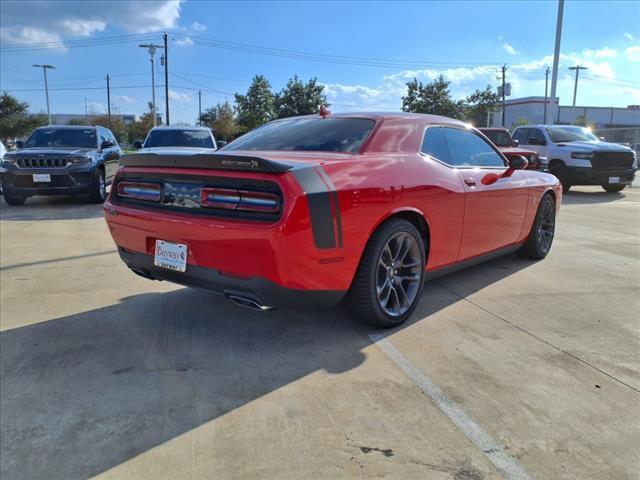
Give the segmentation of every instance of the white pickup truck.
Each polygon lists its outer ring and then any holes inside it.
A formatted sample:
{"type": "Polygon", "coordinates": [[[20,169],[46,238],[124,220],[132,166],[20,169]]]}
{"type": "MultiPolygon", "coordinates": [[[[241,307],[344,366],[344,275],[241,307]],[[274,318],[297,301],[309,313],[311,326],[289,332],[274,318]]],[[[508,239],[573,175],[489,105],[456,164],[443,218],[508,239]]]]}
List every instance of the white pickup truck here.
{"type": "Polygon", "coordinates": [[[518,144],[537,152],[539,156],[547,157],[549,171],[559,179],[565,192],[573,185],[601,185],[606,192],[619,192],[633,182],[638,163],[635,152],[631,148],[613,143],[603,142],[586,128],[566,125],[530,125],[517,127],[513,133],[513,139],[518,141],[518,144]]]}

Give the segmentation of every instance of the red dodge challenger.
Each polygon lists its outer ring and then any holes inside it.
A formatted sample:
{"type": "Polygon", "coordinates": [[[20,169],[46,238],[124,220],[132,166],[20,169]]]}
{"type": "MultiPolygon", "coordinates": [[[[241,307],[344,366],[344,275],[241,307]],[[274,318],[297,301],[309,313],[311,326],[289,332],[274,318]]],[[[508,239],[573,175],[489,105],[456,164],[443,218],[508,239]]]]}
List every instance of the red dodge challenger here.
{"type": "Polygon", "coordinates": [[[106,220],[123,262],[135,273],[144,277],[213,290],[242,306],[262,310],[283,306],[333,306],[346,297],[354,317],[375,326],[395,326],[406,320],[416,308],[425,280],[514,250],[527,258],[542,259],[548,254],[553,240],[556,214],[561,201],[561,188],[555,176],[525,169],[525,158],[506,159],[480,132],[459,121],[437,116],[413,114],[330,114],[325,111],[320,115],[277,120],[251,131],[213,154],[189,153],[179,150],[125,156],[104,208],[106,220]]]}

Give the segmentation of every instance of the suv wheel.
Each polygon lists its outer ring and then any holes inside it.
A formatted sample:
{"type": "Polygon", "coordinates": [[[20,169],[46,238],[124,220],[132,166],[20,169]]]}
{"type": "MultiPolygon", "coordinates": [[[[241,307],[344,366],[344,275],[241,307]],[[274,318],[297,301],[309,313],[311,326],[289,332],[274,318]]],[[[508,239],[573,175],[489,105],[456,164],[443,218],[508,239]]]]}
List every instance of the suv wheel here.
{"type": "Polygon", "coordinates": [[[602,185],[602,187],[606,192],[613,193],[617,193],[621,191],[625,188],[626,184],[604,184],[606,185],[602,185]]]}
{"type": "Polygon", "coordinates": [[[348,296],[348,303],[353,316],[361,322],[380,327],[392,327],[403,323],[414,311],[419,301],[423,286],[424,272],[426,258],[424,242],[419,232],[410,222],[400,219],[393,219],[383,224],[372,236],[366,247],[348,296]]]}
{"type": "Polygon", "coordinates": [[[557,177],[562,186],[563,194],[569,191],[572,185],[568,181],[568,176],[565,164],[556,164],[550,167],[550,173],[557,177]]]}
{"type": "Polygon", "coordinates": [[[97,169],[93,180],[91,186],[90,201],[93,203],[103,203],[106,199],[106,185],[105,174],[102,169],[97,169]]]}
{"type": "Polygon", "coordinates": [[[556,207],[555,202],[551,194],[546,193],[540,202],[527,242],[517,251],[518,256],[525,258],[538,259],[544,259],[550,251],[554,236],[555,230],[555,219],[556,207]]]}
{"type": "Polygon", "coordinates": [[[19,206],[24,204],[26,200],[26,197],[22,196],[8,195],[3,195],[6,203],[9,205],[15,206],[19,206]]]}

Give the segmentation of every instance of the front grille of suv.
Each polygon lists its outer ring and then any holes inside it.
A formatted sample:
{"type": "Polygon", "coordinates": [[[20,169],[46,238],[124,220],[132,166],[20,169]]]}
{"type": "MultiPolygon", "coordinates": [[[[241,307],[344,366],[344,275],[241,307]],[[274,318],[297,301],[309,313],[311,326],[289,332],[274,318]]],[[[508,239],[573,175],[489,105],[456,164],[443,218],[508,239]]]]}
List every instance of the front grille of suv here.
{"type": "Polygon", "coordinates": [[[610,152],[594,152],[594,156],[591,161],[593,169],[602,170],[626,170],[631,168],[634,160],[633,152],[620,152],[612,151],[610,152]]]}
{"type": "Polygon", "coordinates": [[[18,158],[16,162],[19,168],[62,168],[66,167],[68,163],[68,159],[65,157],[37,157],[33,158],[25,157],[23,158],[18,158]]]}

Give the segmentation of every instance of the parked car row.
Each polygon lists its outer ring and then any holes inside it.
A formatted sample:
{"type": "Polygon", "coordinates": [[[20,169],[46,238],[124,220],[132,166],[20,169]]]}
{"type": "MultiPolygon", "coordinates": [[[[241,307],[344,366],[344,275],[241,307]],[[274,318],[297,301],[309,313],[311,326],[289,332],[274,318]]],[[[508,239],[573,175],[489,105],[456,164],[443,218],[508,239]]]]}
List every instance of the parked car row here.
{"type": "MultiPolygon", "coordinates": [[[[0,180],[5,200],[9,205],[22,205],[28,197],[36,195],[86,195],[91,202],[102,203],[106,200],[106,186],[111,184],[119,167],[122,151],[111,131],[103,126],[49,126],[36,129],[24,143],[18,142],[18,150],[9,152],[4,155],[0,180]]],[[[144,143],[144,152],[159,152],[172,148],[187,148],[198,149],[200,153],[211,153],[217,149],[217,143],[210,129],[202,127],[156,127],[150,131],[144,143]]]]}
{"type": "Polygon", "coordinates": [[[324,107],[318,115],[281,119],[265,124],[220,149],[210,129],[195,127],[158,127],[151,130],[144,141],[135,142],[139,152],[124,156],[110,131],[102,127],[45,127],[37,129],[18,151],[6,154],[1,179],[7,203],[19,206],[29,195],[88,194],[92,201],[105,202],[107,183],[114,183],[104,205],[105,219],[122,260],[137,276],[203,288],[222,294],[239,305],[261,311],[282,306],[330,306],[346,299],[355,319],[383,328],[399,325],[415,311],[425,280],[510,252],[532,259],[542,259],[549,253],[555,233],[555,219],[564,192],[574,184],[596,184],[617,192],[633,180],[638,160],[628,147],[602,142],[585,129],[571,126],[518,126],[512,138],[505,129],[477,129],[445,117],[415,114],[331,114],[324,107]]]}

